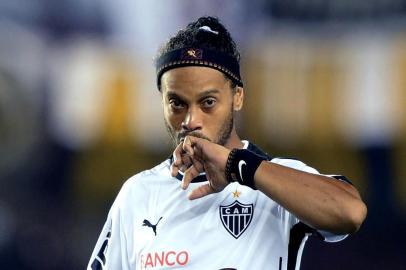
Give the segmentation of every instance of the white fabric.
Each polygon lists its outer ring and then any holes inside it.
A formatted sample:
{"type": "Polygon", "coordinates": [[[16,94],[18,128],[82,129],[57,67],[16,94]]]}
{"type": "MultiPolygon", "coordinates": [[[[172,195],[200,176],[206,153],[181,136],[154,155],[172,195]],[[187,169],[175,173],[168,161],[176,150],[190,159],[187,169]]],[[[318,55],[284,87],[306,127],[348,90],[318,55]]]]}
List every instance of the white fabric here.
{"type": "MultiPolygon", "coordinates": [[[[187,193],[180,188],[180,181],[170,176],[170,161],[167,160],[154,168],[135,175],[125,183],[112,206],[101,234],[92,255],[87,269],[91,269],[92,263],[97,259],[107,270],[132,269],[211,269],[234,268],[239,270],[250,269],[269,269],[274,270],[287,269],[288,249],[291,228],[300,220],[262,193],[236,183],[229,184],[222,192],[192,201],[188,200],[187,193]],[[220,207],[232,204],[237,201],[242,205],[254,205],[250,223],[238,238],[232,235],[223,224],[220,207]],[[157,224],[155,235],[152,227],[142,226],[145,219],[153,225],[157,224]],[[108,238],[107,248],[101,248],[108,238]],[[99,257],[106,257],[105,262],[99,257]],[[111,236],[106,238],[110,230],[111,236]],[[236,197],[236,191],[241,193],[236,197]]],[[[318,173],[314,169],[297,160],[273,159],[272,162],[309,172],[318,173]]],[[[297,256],[299,260],[295,266],[299,269],[301,253],[307,236],[305,234],[297,256]]],[[[326,233],[324,237],[331,237],[334,242],[346,236],[338,236],[326,233]]],[[[190,190],[203,183],[192,183],[189,188],[190,190]]]]}

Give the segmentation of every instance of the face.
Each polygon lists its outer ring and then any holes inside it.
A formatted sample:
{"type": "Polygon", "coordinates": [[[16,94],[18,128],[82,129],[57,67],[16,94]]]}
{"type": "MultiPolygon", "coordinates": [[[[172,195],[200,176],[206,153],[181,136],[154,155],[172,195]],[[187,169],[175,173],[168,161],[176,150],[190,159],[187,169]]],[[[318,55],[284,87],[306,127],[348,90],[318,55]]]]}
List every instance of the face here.
{"type": "Polygon", "coordinates": [[[161,84],[162,98],[165,122],[169,133],[177,146],[186,135],[191,135],[207,139],[215,143],[225,145],[228,141],[234,129],[233,115],[235,110],[239,110],[242,105],[242,88],[237,87],[237,92],[231,89],[230,82],[221,72],[211,68],[205,67],[190,66],[172,69],[164,73],[161,79],[161,84]]]}

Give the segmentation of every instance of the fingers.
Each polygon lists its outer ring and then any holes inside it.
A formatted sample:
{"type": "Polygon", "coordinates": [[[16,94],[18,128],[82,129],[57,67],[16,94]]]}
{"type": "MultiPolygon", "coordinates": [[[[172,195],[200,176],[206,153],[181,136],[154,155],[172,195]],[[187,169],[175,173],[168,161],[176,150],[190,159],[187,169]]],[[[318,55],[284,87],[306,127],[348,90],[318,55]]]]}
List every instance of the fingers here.
{"type": "Polygon", "coordinates": [[[192,144],[193,142],[192,143],[192,138],[190,136],[186,136],[184,141],[183,142],[182,148],[186,153],[187,154],[191,156],[193,156],[194,152],[192,144]]]}
{"type": "MultiPolygon", "coordinates": [[[[170,168],[172,177],[175,177],[178,173],[179,171],[184,172],[194,163],[193,158],[185,153],[183,153],[175,159],[170,168]]],[[[174,157],[175,157],[175,153],[174,152],[174,157]]]]}
{"type": "Polygon", "coordinates": [[[182,143],[175,148],[173,155],[174,160],[172,164],[171,165],[171,175],[174,177],[178,174],[179,170],[183,172],[189,167],[193,164],[191,156],[187,155],[185,151],[184,151],[182,147],[182,143]]]}
{"type": "Polygon", "coordinates": [[[195,200],[216,192],[209,183],[202,185],[193,190],[188,194],[188,198],[191,200],[195,200]]]}
{"type": "Polygon", "coordinates": [[[183,150],[182,148],[182,144],[179,144],[175,149],[173,152],[173,162],[171,166],[171,174],[174,178],[177,175],[181,165],[182,165],[182,161],[181,154],[183,150]]]}
{"type": "Polygon", "coordinates": [[[185,172],[191,165],[192,167],[193,162],[192,157],[188,156],[187,154],[183,153],[181,159],[182,159],[180,167],[179,166],[180,171],[185,172]]]}
{"type": "Polygon", "coordinates": [[[204,171],[204,166],[202,161],[195,159],[193,161],[193,165],[188,168],[184,173],[184,174],[181,185],[182,189],[187,189],[189,185],[195,177],[197,177],[200,173],[204,171]]]}
{"type": "Polygon", "coordinates": [[[173,156],[174,160],[171,166],[171,174],[174,178],[178,174],[179,170],[182,171],[186,171],[193,163],[196,154],[200,155],[202,154],[201,147],[205,140],[203,139],[191,136],[186,136],[182,142],[174,149],[173,156]]]}
{"type": "MultiPolygon", "coordinates": [[[[171,168],[171,173],[174,178],[178,174],[179,170],[184,172],[181,185],[182,189],[186,190],[189,186],[193,179],[197,177],[200,173],[204,172],[208,173],[206,170],[209,168],[209,174],[218,174],[218,169],[215,165],[210,163],[214,160],[218,159],[218,155],[219,149],[215,148],[216,144],[211,144],[207,139],[190,136],[186,136],[182,142],[176,147],[173,154],[174,158],[174,161],[171,168]],[[205,155],[209,152],[209,156],[205,155]]],[[[220,179],[216,178],[211,179],[207,178],[210,182],[192,190],[188,196],[192,200],[197,199],[222,190],[223,188],[215,190],[212,185],[220,185],[216,182],[220,179]]],[[[217,147],[221,149],[221,146],[217,147]]]]}
{"type": "Polygon", "coordinates": [[[199,150],[200,155],[202,153],[201,149],[209,142],[208,140],[192,136],[186,136],[183,142],[182,148],[188,155],[193,156],[196,154],[195,150],[199,150]]]}

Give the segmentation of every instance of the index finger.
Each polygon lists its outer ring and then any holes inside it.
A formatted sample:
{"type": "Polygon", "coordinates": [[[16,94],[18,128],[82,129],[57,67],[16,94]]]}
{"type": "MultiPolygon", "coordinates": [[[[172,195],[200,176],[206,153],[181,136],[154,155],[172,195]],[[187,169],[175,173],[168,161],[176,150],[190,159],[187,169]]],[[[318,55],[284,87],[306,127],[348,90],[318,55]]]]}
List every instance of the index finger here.
{"type": "Polygon", "coordinates": [[[177,175],[181,165],[182,165],[182,159],[181,154],[182,156],[183,149],[182,147],[183,143],[180,143],[175,149],[173,152],[173,162],[171,165],[171,174],[174,178],[177,175]]]}
{"type": "Polygon", "coordinates": [[[188,155],[193,156],[195,153],[195,149],[201,150],[204,146],[205,144],[209,142],[207,139],[191,136],[186,136],[183,142],[182,147],[182,148],[188,155]]]}
{"type": "Polygon", "coordinates": [[[208,195],[216,192],[209,183],[207,183],[196,188],[189,193],[188,196],[189,199],[192,200],[198,199],[208,195]]]}
{"type": "Polygon", "coordinates": [[[194,158],[192,166],[189,167],[185,172],[183,176],[182,183],[181,185],[183,189],[187,189],[189,185],[195,177],[196,177],[202,172],[204,172],[204,166],[202,162],[202,161],[195,159],[194,158]]]}

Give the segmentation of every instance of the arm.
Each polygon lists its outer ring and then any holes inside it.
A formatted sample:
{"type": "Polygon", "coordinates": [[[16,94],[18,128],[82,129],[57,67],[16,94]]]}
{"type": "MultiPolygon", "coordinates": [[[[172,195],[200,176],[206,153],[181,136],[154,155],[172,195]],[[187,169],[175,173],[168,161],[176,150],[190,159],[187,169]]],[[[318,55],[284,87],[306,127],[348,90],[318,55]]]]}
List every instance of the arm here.
{"type": "Polygon", "coordinates": [[[112,206],[108,214],[108,216],[101,233],[97,241],[89,262],[86,270],[126,270],[130,269],[128,263],[125,238],[123,234],[122,226],[118,204],[120,194],[119,194],[112,206]]]}
{"type": "Polygon", "coordinates": [[[352,185],[326,176],[304,172],[294,169],[273,163],[266,162],[262,162],[255,173],[254,182],[257,188],[296,216],[305,223],[316,229],[324,230],[339,234],[352,233],[358,230],[366,215],[366,206],[362,201],[358,192],[352,185]]]}
{"type": "MultiPolygon", "coordinates": [[[[256,188],[278,203],[311,227],[321,230],[342,234],[355,232],[362,223],[366,215],[366,207],[355,188],[349,184],[322,175],[312,174],[276,164],[262,161],[255,173],[254,180],[256,188]]],[[[182,189],[187,189],[191,180],[201,172],[205,171],[209,182],[191,191],[189,195],[189,199],[196,199],[224,189],[229,183],[225,176],[225,168],[230,150],[224,147],[196,137],[189,136],[174,150],[175,161],[172,167],[172,175],[176,175],[180,167],[187,167],[182,184],[182,189]]]]}

